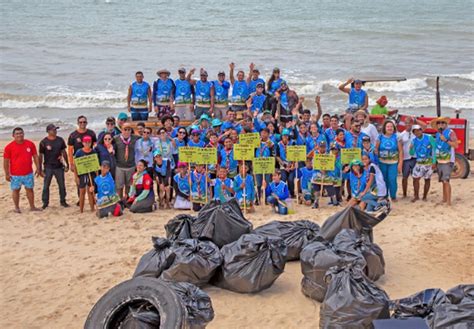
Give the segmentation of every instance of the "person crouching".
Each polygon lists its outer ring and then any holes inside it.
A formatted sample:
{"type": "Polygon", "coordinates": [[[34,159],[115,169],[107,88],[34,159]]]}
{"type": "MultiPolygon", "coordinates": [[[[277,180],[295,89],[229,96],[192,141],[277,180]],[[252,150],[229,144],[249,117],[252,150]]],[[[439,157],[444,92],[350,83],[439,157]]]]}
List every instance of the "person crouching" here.
{"type": "Polygon", "coordinates": [[[132,177],[132,184],[130,188],[126,205],[132,213],[143,213],[152,212],[155,207],[155,199],[153,189],[153,181],[150,175],[147,170],[148,164],[146,160],[140,159],[137,164],[136,171],[132,177]]]}

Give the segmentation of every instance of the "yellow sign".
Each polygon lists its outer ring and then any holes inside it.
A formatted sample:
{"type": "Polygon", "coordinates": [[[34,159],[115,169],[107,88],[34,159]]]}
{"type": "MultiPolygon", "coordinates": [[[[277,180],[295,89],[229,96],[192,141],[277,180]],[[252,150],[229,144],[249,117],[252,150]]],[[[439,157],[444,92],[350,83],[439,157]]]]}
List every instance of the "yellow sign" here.
{"type": "Polygon", "coordinates": [[[288,161],[306,161],[306,146],[302,145],[303,146],[291,145],[293,146],[288,146],[286,149],[286,157],[288,161]]]}
{"type": "Polygon", "coordinates": [[[356,159],[360,160],[361,158],[361,149],[359,148],[344,148],[342,149],[341,150],[341,163],[344,164],[349,164],[352,160],[356,159]]]}
{"type": "Polygon", "coordinates": [[[100,170],[99,160],[97,154],[92,154],[90,155],[77,158],[74,159],[74,163],[76,168],[77,174],[80,175],[86,174],[100,170]]]}
{"type": "Polygon", "coordinates": [[[239,144],[246,145],[253,145],[253,147],[258,148],[260,145],[260,137],[259,133],[255,132],[256,133],[247,133],[239,135],[239,144]]]}
{"type": "Polygon", "coordinates": [[[252,160],[254,157],[254,146],[252,145],[239,144],[235,144],[234,147],[234,159],[237,160],[252,160]]]}
{"type": "Polygon", "coordinates": [[[324,170],[331,171],[335,169],[335,155],[331,154],[316,154],[313,159],[313,168],[317,170],[324,170]]]}
{"type": "Polygon", "coordinates": [[[198,148],[192,147],[181,147],[179,148],[178,157],[180,162],[184,162],[189,163],[193,162],[193,158],[194,150],[198,148]]]}
{"type": "Polygon", "coordinates": [[[253,170],[255,174],[273,174],[275,171],[275,158],[273,157],[268,157],[266,158],[254,158],[253,161],[253,170]]]}
{"type": "Polygon", "coordinates": [[[198,164],[216,164],[217,162],[217,150],[218,149],[209,147],[210,148],[193,148],[195,149],[193,152],[192,158],[192,162],[198,164]]]}

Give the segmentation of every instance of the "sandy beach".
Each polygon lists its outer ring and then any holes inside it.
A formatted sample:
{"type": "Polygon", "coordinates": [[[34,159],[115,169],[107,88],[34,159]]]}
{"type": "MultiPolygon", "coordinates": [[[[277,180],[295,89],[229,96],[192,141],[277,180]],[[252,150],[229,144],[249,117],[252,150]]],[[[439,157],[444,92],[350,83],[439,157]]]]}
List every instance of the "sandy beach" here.
{"type": "MultiPolygon", "coordinates": [[[[23,191],[21,204],[23,215],[14,214],[9,188],[2,171],[0,178],[1,237],[1,305],[4,314],[0,319],[0,328],[81,328],[91,308],[101,295],[115,285],[130,278],[141,255],[151,248],[151,236],[164,236],[164,225],[178,212],[161,210],[150,214],[126,214],[122,217],[99,220],[90,211],[81,215],[76,205],[66,209],[60,207],[56,183],[52,183],[50,207],[39,213],[29,213],[23,191]]],[[[426,288],[436,287],[447,289],[458,284],[474,282],[474,224],[472,212],[474,208],[474,181],[472,171],[469,179],[452,181],[454,206],[448,208],[437,203],[441,200],[441,186],[434,178],[428,202],[411,203],[407,198],[394,204],[392,214],[374,229],[375,242],[383,248],[386,264],[386,274],[378,283],[393,299],[403,297],[426,288]]],[[[286,265],[285,271],[270,289],[254,295],[243,295],[208,286],[204,288],[211,296],[215,312],[215,319],[207,328],[316,328],[319,322],[319,303],[305,297],[300,291],[301,271],[299,262],[291,262],[286,265]]],[[[298,205],[296,214],[284,217],[274,215],[269,208],[258,207],[256,213],[247,216],[255,227],[275,219],[284,220],[309,219],[321,225],[327,217],[340,209],[324,205],[319,211],[298,205]]],[[[68,202],[73,206],[77,200],[72,174],[67,174],[68,202]]],[[[35,189],[37,206],[41,206],[42,180],[37,179],[35,189]]],[[[0,143],[0,150],[6,145],[5,141],[0,143]]]]}

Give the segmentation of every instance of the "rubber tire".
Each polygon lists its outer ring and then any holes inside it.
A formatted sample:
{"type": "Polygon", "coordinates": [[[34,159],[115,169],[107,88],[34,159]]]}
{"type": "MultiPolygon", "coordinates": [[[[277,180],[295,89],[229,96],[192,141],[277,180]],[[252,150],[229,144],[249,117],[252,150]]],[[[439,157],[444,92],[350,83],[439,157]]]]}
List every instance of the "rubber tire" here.
{"type": "Polygon", "coordinates": [[[186,311],[182,305],[178,295],[169,287],[167,283],[159,279],[146,277],[138,277],[133,279],[123,282],[111,289],[101,297],[91,310],[84,326],[85,329],[112,329],[111,321],[126,305],[139,300],[145,300],[152,304],[158,311],[160,315],[160,329],[181,329],[186,327],[186,311]]]}
{"type": "Polygon", "coordinates": [[[468,177],[470,173],[470,166],[469,162],[466,157],[460,154],[455,154],[455,161],[453,171],[451,175],[451,178],[455,179],[456,178],[460,178],[464,179],[468,177]]]}

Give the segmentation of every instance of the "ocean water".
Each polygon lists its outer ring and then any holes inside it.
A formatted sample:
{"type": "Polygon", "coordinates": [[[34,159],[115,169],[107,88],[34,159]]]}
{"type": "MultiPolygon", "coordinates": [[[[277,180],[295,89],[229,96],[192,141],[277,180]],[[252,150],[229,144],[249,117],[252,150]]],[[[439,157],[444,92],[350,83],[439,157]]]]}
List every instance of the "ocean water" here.
{"type": "Polygon", "coordinates": [[[42,136],[46,123],[56,123],[66,130],[74,128],[75,118],[80,114],[88,115],[91,128],[98,129],[103,126],[104,117],[124,111],[127,88],[137,70],[142,70],[150,83],[157,78],[156,70],[167,67],[175,78],[178,66],[206,68],[213,80],[219,70],[227,70],[231,61],[247,72],[250,61],[256,63],[266,80],[274,66],[278,66],[291,87],[306,98],[305,106],[314,109],[313,98],[320,94],[324,111],[332,113],[344,111],[347,101],[346,96],[337,90],[337,85],[349,77],[373,77],[404,76],[408,81],[366,84],[371,105],[381,94],[389,97],[389,105],[403,113],[435,116],[435,76],[441,76],[441,98],[443,113],[452,116],[456,109],[462,110],[461,116],[468,118],[474,129],[474,0],[441,0],[419,1],[408,0],[294,1],[202,1],[153,1],[95,0],[71,1],[0,0],[0,136],[7,137],[14,126],[23,126],[30,136],[42,136]]]}

